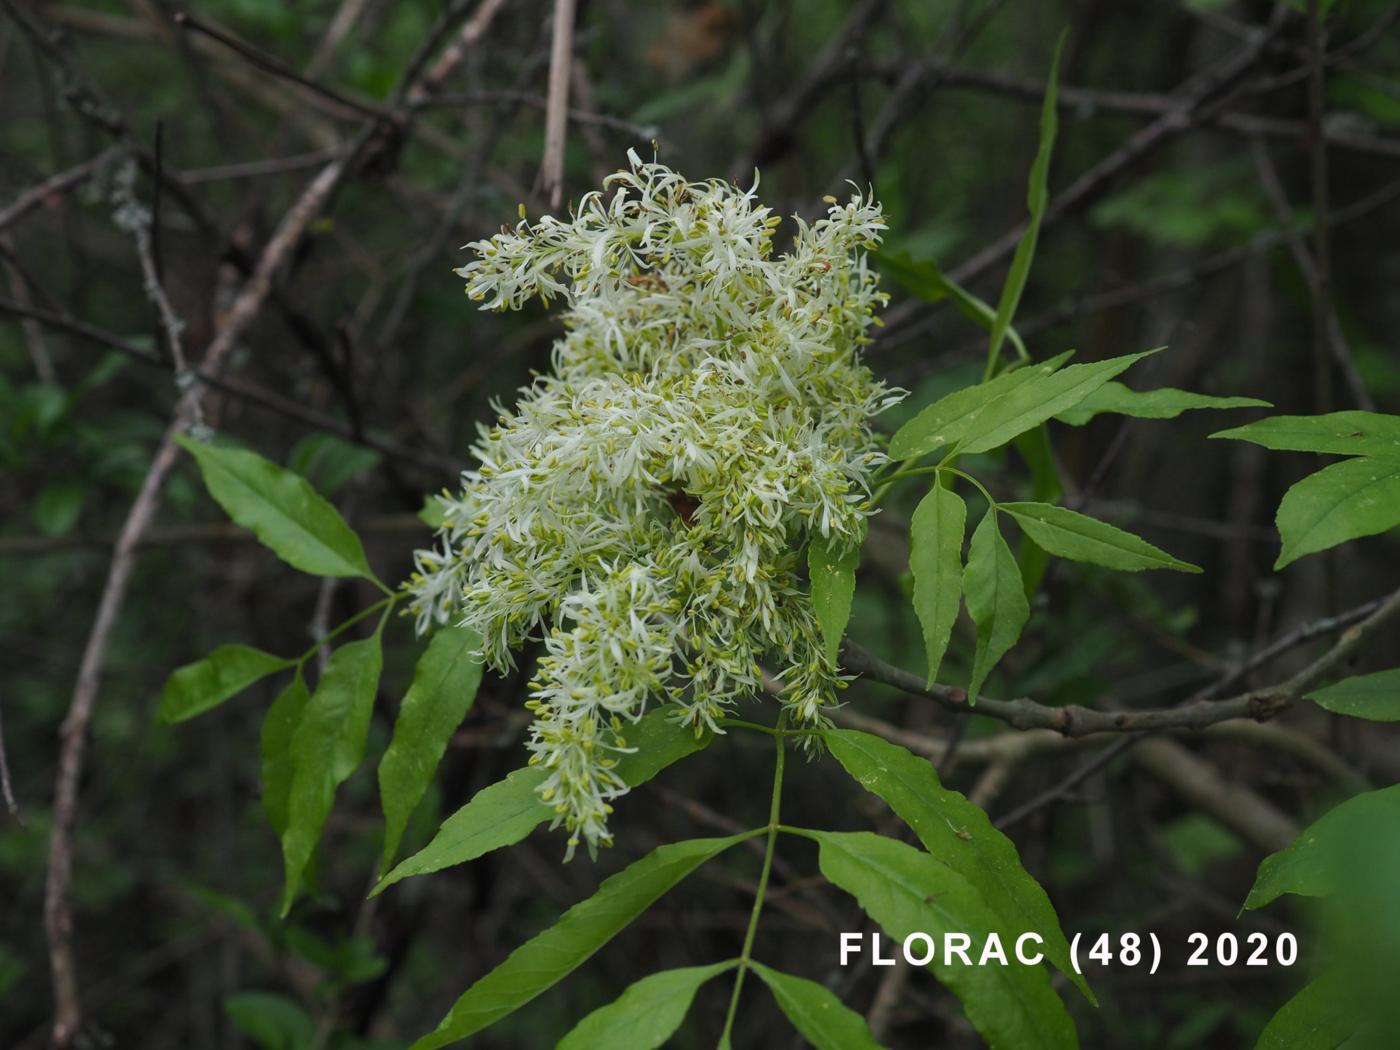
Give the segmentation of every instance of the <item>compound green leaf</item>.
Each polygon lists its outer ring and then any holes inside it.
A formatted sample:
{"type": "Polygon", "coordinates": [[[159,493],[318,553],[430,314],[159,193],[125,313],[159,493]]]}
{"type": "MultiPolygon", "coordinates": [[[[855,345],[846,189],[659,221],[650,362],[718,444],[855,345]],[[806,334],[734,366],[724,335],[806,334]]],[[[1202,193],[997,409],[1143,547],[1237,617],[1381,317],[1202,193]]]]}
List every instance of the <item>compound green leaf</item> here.
{"type": "Polygon", "coordinates": [[[1091,1002],[1095,1001],[1085,978],[1074,971],[1069,945],[1052,904],[1040,884],[1024,869],[1014,843],[992,825],[985,811],[958,792],[943,786],[932,763],[876,735],[849,729],[831,729],[824,734],[831,754],[860,785],[884,801],[913,831],[929,853],[976,885],[985,903],[1007,929],[1034,930],[1043,937],[1045,957],[1086,995],[1091,1002]]]}
{"type": "Polygon", "coordinates": [[[1382,533],[1400,524],[1400,456],[1392,458],[1358,458],[1335,463],[1299,481],[1286,492],[1277,511],[1276,524],[1283,543],[1274,567],[1280,569],[1308,554],[1330,548],[1352,539],[1382,533]]]}
{"type": "Polygon", "coordinates": [[[416,665],[412,683],[402,703],[391,740],[377,771],[386,826],[381,875],[386,872],[393,860],[410,816],[428,787],[450,739],[473,704],[482,676],[481,637],[465,627],[440,627],[416,665]]]}
{"type": "Polygon", "coordinates": [[[710,979],[735,967],[737,959],[711,965],[669,970],[650,975],[632,984],[617,1000],[590,1013],[557,1044],[556,1050],[597,1050],[601,1048],[626,1048],[630,1050],[652,1050],[663,1045],[679,1028],[699,988],[710,979]]]}
{"type": "Polygon", "coordinates": [[[998,508],[1012,515],[1028,536],[1048,553],[1067,559],[1095,564],[1122,571],[1135,571],[1147,569],[1173,569],[1190,572],[1201,572],[1200,568],[1175,558],[1136,536],[1109,524],[1063,507],[1033,502],[998,503],[998,508]]]}
{"type": "Polygon", "coordinates": [[[219,647],[202,660],[186,665],[173,672],[163,688],[158,717],[164,723],[177,723],[205,712],[236,695],[264,677],[291,666],[293,661],[247,646],[232,644],[219,647]]]}
{"type": "Polygon", "coordinates": [[[344,645],[331,654],[325,673],[303,711],[291,741],[292,778],[288,798],[288,821],[282,840],[285,871],[285,887],[282,910],[285,916],[300,886],[302,877],[333,805],[336,790],[355,770],[363,756],[382,665],[381,638],[377,635],[344,645]]]}
{"type": "Polygon", "coordinates": [[[874,1038],[864,1018],[843,1004],[830,989],[814,981],[777,971],[753,961],[750,966],[769,988],[781,1009],[801,1035],[817,1050],[884,1050],[874,1038]]]}
{"type": "Polygon", "coordinates": [[[375,578],[366,559],[359,538],[332,505],[322,498],[303,478],[250,451],[214,446],[182,437],[176,440],[195,458],[209,492],[236,524],[252,530],[261,542],[289,564],[302,571],[318,576],[375,578]]]}
{"type": "Polygon", "coordinates": [[[976,626],[976,645],[968,695],[969,703],[974,703],[987,676],[1000,659],[1017,641],[1029,616],[1029,608],[1019,567],[1014,555],[1000,533],[994,508],[989,508],[972,535],[964,577],[964,592],[968,610],[976,626]]]}
{"type": "Polygon", "coordinates": [[[1367,855],[1367,842],[1379,840],[1393,841],[1396,827],[1400,827],[1400,784],[1357,795],[1336,807],[1305,829],[1290,846],[1265,858],[1260,865],[1256,881],[1243,907],[1250,910],[1265,906],[1285,893],[1311,897],[1322,897],[1331,894],[1348,868],[1367,855]]]}
{"type": "Polygon", "coordinates": [[[930,854],[899,841],[870,833],[804,832],[819,843],[819,865],[824,877],[855,898],[865,912],[893,939],[900,942],[913,933],[929,933],[936,944],[931,970],[961,1001],[968,1019],[992,1050],[1061,1050],[1078,1047],[1077,1033],[1064,1005],[1051,987],[1048,971],[1042,965],[1024,966],[1015,959],[1014,946],[1023,929],[1005,925],[985,904],[975,883],[930,854]],[[943,951],[946,933],[965,933],[971,938],[970,965],[946,957],[943,951]],[[976,965],[994,933],[1004,952],[1008,964],[976,965]]]}
{"type": "Polygon", "coordinates": [[[515,1011],[568,975],[698,866],[733,845],[760,832],[756,831],[723,838],[697,839],[661,846],[605,881],[592,896],[569,909],[556,923],[515,950],[507,959],[475,983],[459,999],[437,1029],[416,1041],[411,1050],[433,1050],[472,1035],[515,1011]]]}
{"type": "Polygon", "coordinates": [[[815,534],[808,545],[808,560],[813,605],[824,640],[828,657],[834,664],[850,617],[855,588],[855,575],[860,559],[860,541],[839,543],[830,538],[815,534]]]}
{"type": "MultiPolygon", "coordinates": [[[[427,847],[396,865],[373,889],[374,896],[401,879],[453,867],[526,838],[538,825],[554,818],[555,810],[539,798],[539,791],[549,774],[539,766],[526,766],[478,792],[469,802],[447,818],[427,847]]],[[[654,709],[625,731],[624,743],[633,750],[620,754],[614,772],[630,787],[639,786],[673,763],[707,746],[713,735],[707,731],[697,735],[694,728],[682,724],[676,719],[677,709],[672,705],[654,709]]]]}
{"type": "Polygon", "coordinates": [[[913,604],[921,626],[927,657],[929,684],[936,680],[961,603],[963,582],[962,553],[965,531],[966,508],[962,498],[936,482],[917,507],[912,518],[910,532],[910,569],[913,576],[913,604]]]}
{"type": "Polygon", "coordinates": [[[1104,384],[1139,360],[1157,351],[1151,350],[1103,361],[1069,366],[1049,374],[1041,373],[1015,387],[985,407],[967,426],[957,441],[955,452],[965,455],[988,451],[1005,444],[1020,434],[1077,405],[1104,384]]]}
{"type": "Polygon", "coordinates": [[[1313,416],[1274,416],[1210,435],[1214,438],[1228,438],[1248,441],[1272,450],[1305,451],[1345,455],[1400,456],[1400,417],[1357,410],[1349,410],[1313,416]]]}
{"type": "Polygon", "coordinates": [[[1270,402],[1248,397],[1225,397],[1206,395],[1173,388],[1162,388],[1146,391],[1136,391],[1117,381],[1110,381],[1072,408],[1058,414],[1056,418],[1069,425],[1082,426],[1099,414],[1111,413],[1138,418],[1155,419],[1174,419],[1187,410],[1245,408],[1249,407],[1272,408],[1270,402]]]}
{"type": "Polygon", "coordinates": [[[1370,674],[1351,677],[1307,694],[1305,698],[1313,701],[1323,708],[1339,714],[1375,721],[1400,721],[1400,667],[1370,674]]]}

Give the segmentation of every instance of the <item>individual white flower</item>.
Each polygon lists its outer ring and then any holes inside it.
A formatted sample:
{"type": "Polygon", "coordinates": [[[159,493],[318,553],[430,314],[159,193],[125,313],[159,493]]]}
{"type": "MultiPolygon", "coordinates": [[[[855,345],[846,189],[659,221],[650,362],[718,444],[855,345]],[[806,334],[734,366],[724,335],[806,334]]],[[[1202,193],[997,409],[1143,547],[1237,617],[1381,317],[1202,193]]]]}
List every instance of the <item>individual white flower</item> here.
{"type": "Polygon", "coordinates": [[[531,761],[550,773],[540,792],[570,832],[569,846],[607,844],[610,802],[627,789],[612,769],[628,729],[652,702],[672,700],[697,732],[717,725],[735,702],[758,691],[760,659],[779,659],[788,685],[781,699],[798,722],[819,722],[841,682],[823,647],[797,554],[813,534],[856,544],[870,512],[867,478],[884,461],[867,421],[901,396],[878,383],[857,356],[885,299],[865,256],[885,228],[879,205],[857,193],[812,224],[798,219],[790,251],[773,255],[776,218],[748,191],[718,180],[695,183],[629,152],[630,165],[581,200],[568,220],[545,216],[471,245],[478,258],[458,271],[482,308],[515,309],[533,297],[563,300],[565,334],[553,346],[551,371],[523,390],[516,406],[480,435],[461,494],[441,498],[444,521],[435,548],[418,552],[410,588],[420,632],[435,622],[463,623],[481,633],[487,663],[504,671],[527,640],[542,637],[545,649],[531,684],[531,761]]]}

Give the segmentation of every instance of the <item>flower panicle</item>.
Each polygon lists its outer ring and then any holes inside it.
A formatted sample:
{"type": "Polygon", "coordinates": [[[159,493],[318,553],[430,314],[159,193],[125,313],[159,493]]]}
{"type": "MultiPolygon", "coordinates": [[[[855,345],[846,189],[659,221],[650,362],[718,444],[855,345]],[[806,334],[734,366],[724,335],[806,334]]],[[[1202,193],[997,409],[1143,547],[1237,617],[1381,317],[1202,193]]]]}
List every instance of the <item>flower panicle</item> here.
{"type": "Polygon", "coordinates": [[[564,334],[553,346],[550,373],[537,376],[480,436],[460,491],[437,500],[443,523],[433,547],[418,551],[409,591],[420,632],[445,622],[466,624],[482,634],[485,661],[502,672],[531,638],[545,646],[530,687],[530,760],[548,772],[540,792],[569,834],[569,849],[607,845],[612,804],[628,787],[614,769],[627,730],[654,702],[674,703],[678,718],[698,731],[714,729],[735,704],[760,692],[761,662],[777,660],[787,683],[782,699],[795,723],[821,724],[843,681],[826,655],[795,551],[813,534],[859,543],[870,508],[870,476],[887,460],[868,420],[903,396],[876,380],[858,356],[886,298],[866,257],[886,229],[880,205],[858,190],[811,223],[797,218],[790,250],[774,254],[775,215],[749,190],[718,180],[697,182],[630,152],[628,166],[578,202],[568,217],[528,219],[470,246],[477,257],[458,271],[483,309],[516,309],[534,297],[563,303],[564,334]]]}

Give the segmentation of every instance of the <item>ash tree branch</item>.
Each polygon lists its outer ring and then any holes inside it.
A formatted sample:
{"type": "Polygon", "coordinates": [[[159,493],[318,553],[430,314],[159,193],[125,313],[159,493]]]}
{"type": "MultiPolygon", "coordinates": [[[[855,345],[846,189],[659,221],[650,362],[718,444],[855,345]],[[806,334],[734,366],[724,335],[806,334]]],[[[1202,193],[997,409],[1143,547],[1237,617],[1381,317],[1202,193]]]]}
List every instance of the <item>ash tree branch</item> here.
{"type": "Polygon", "coordinates": [[[1135,711],[1098,710],[1077,705],[1049,706],[1028,698],[1005,700],[982,696],[974,708],[968,705],[965,691],[942,685],[928,685],[918,676],[888,664],[855,643],[847,642],[842,651],[842,664],[847,670],[915,696],[931,699],[950,712],[983,714],[1022,730],[1049,729],[1071,739],[1102,733],[1152,733],[1179,730],[1199,730],[1234,718],[1267,721],[1285,710],[1316,682],[1328,675],[1352,654],[1365,640],[1400,611],[1400,591],[1395,591],[1368,617],[1348,628],[1325,654],[1289,679],[1268,687],[1247,691],[1223,700],[1194,699],[1175,706],[1135,711]]]}

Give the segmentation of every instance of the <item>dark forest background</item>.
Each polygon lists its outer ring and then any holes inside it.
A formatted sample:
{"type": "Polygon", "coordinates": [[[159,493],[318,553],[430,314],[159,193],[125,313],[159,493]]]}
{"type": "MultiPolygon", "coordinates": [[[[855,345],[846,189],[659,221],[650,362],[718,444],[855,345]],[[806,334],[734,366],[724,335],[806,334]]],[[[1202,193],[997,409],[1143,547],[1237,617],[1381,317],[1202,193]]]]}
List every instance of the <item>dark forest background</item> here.
{"type": "MultiPolygon", "coordinates": [[[[342,791],[317,866],[317,894],[276,923],[282,860],[258,803],[258,732],[270,685],[185,726],[158,726],[154,716],[167,674],[226,640],[294,652],[368,602],[365,585],[297,576],[224,519],[182,455],[135,543],[117,543],[184,387],[157,300],[169,301],[191,366],[209,368],[206,424],[309,477],[362,532],[381,576],[401,580],[429,533],[416,516],[426,494],[453,485],[477,426],[547,361],[558,323],[536,306],[511,316],[476,312],[451,269],[524,203],[538,215],[553,4],[376,0],[50,3],[0,0],[0,712],[12,805],[0,817],[0,1047],[45,1047],[53,1013],[45,898],[56,812],[71,859],[71,939],[85,1014],[80,1046],[235,1048],[308,1029],[318,1047],[401,1047],[435,1024],[462,989],[608,874],[660,842],[753,825],[770,772],[768,746],[735,738],[631,793],[617,809],[615,849],[562,866],[563,836],[546,832],[467,866],[406,882],[366,905],[382,829],[372,774],[363,769],[342,791]],[[54,804],[64,720],[86,743],[69,814],[54,804]],[[98,615],[114,554],[130,585],[98,615]]],[[[576,16],[563,189],[566,200],[596,186],[635,146],[695,178],[762,175],[762,197],[780,213],[814,216],[847,179],[873,185],[890,218],[889,247],[938,264],[993,302],[1018,232],[1053,41],[1067,27],[1050,211],[1017,325],[1037,359],[1074,347],[1084,362],[1167,344],[1129,382],[1267,399],[1282,413],[1400,405],[1400,6],[1384,0],[1292,5],[1236,0],[740,0],[706,3],[582,0],[576,16]]],[[[1313,942],[1288,905],[1236,918],[1259,861],[1341,796],[1400,778],[1400,742],[1393,727],[1344,723],[1318,710],[1138,742],[1065,783],[1104,747],[973,719],[946,779],[1002,819],[1070,931],[1156,930],[1169,951],[1159,974],[1119,969],[1094,976],[1102,1008],[1071,1002],[1086,1047],[1244,1047],[1304,979],[1313,942]],[[1294,969],[1186,969],[1187,933],[1299,929],[1305,963],[1294,969]]],[[[1106,417],[1053,435],[1071,501],[1207,568],[1204,577],[1124,576],[1058,562],[990,693],[1094,705],[1157,706],[1217,685],[1276,681],[1400,581],[1395,536],[1364,540],[1275,573],[1274,508],[1317,458],[1206,438],[1259,412],[1150,421],[1106,417]]],[[[925,973],[836,965],[837,931],[866,928],[854,904],[824,888],[808,851],[781,855],[761,936],[766,959],[834,987],[892,1047],[979,1046],[953,999],[925,973]]],[[[642,974],[733,954],[742,936],[759,859],[739,849],[657,908],[565,983],[475,1041],[480,1047],[542,1047],[642,974]]],[[[980,377],[986,336],[951,307],[918,302],[888,280],[895,299],[867,358],[916,405],[980,377]]],[[[418,848],[443,816],[523,762],[524,678],[488,679],[409,835],[418,848]]],[[[908,502],[894,501],[868,543],[851,633],[887,660],[919,673],[923,654],[906,596],[908,502]]],[[[790,822],[891,830],[889,814],[822,763],[794,763],[784,801],[790,822]]],[[[941,756],[956,717],[879,685],[853,682],[842,718],[941,756]]],[[[406,619],[392,624],[370,755],[382,748],[420,647],[406,619]]],[[[736,1046],[795,1046],[775,1007],[752,995],[736,1046]]],[[[677,1047],[712,1046],[727,988],[704,988],[677,1047]]],[[[1025,489],[1024,469],[1012,457],[979,470],[1007,494],[1025,489]]],[[[1360,671],[1400,652],[1395,632],[1368,647],[1360,671]]],[[[965,677],[971,633],[956,638],[946,675],[965,677]]]]}

